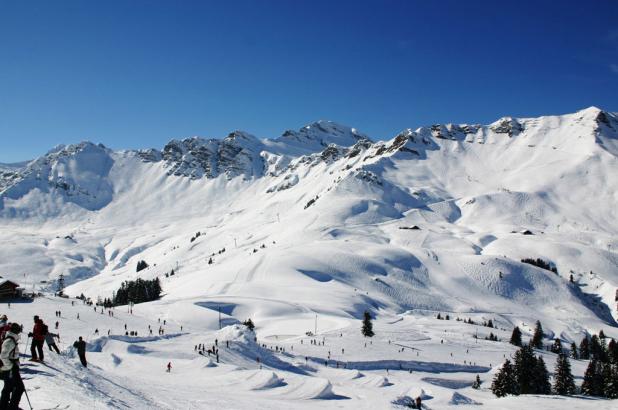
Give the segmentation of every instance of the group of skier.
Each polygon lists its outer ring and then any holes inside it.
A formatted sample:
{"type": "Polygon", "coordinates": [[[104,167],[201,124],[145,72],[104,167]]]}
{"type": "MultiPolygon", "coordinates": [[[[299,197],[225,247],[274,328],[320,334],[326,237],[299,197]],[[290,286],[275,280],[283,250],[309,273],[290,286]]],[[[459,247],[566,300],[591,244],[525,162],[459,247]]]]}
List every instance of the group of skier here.
{"type": "MultiPolygon", "coordinates": [[[[7,315],[0,315],[0,378],[4,383],[0,398],[0,409],[17,410],[22,396],[25,391],[24,383],[21,377],[19,363],[20,350],[18,345],[23,328],[19,323],[8,323],[7,315]]],[[[38,315],[33,317],[34,323],[32,331],[28,333],[28,340],[32,337],[31,348],[31,356],[30,361],[44,363],[43,343],[47,343],[50,350],[60,354],[60,351],[53,338],[59,338],[58,334],[51,333],[42,319],[38,315]]],[[[80,337],[73,345],[76,349],[82,365],[87,366],[85,354],[86,348],[86,342],[80,337]]]]}

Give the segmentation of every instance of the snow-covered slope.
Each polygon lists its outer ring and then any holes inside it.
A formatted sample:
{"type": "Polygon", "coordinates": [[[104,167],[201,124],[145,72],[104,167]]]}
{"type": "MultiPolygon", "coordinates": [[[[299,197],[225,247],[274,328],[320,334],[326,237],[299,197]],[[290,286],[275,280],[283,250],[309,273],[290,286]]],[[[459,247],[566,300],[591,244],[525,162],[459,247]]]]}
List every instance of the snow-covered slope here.
{"type": "MultiPolygon", "coordinates": [[[[261,338],[313,332],[317,313],[321,332],[334,332],[356,326],[365,309],[386,321],[431,316],[440,311],[481,321],[490,319],[506,330],[517,324],[527,333],[538,318],[549,334],[571,341],[603,328],[607,334],[618,336],[615,294],[618,284],[618,212],[618,117],[593,107],[572,114],[525,119],[503,118],[489,125],[438,125],[405,130],[388,141],[375,141],[354,129],[323,120],[269,141],[238,130],[223,139],[192,138],[172,141],[161,150],[115,151],[89,143],[60,147],[27,164],[0,166],[0,275],[24,283],[27,289],[48,289],[61,272],[66,276],[69,294],[110,297],[124,279],[160,277],[166,295],[159,301],[143,305],[148,314],[167,315],[190,327],[208,332],[218,328],[219,306],[227,324],[253,318],[261,338]],[[558,274],[520,262],[525,258],[541,258],[557,268],[558,274]],[[136,262],[145,259],[150,266],[137,274],[136,262]]],[[[255,375],[255,385],[278,384],[276,375],[255,375]]],[[[334,394],[327,383],[306,396],[334,394]]]]}

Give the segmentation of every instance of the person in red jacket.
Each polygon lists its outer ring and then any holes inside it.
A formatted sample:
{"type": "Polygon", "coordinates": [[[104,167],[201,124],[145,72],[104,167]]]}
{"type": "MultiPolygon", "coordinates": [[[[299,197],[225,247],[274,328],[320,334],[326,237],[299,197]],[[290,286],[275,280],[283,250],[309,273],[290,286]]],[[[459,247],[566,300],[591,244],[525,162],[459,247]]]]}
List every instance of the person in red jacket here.
{"type": "Polygon", "coordinates": [[[33,330],[28,336],[33,338],[31,345],[31,361],[44,361],[43,347],[45,338],[46,330],[45,332],[46,326],[43,322],[38,316],[34,316],[34,325],[33,330]]]}

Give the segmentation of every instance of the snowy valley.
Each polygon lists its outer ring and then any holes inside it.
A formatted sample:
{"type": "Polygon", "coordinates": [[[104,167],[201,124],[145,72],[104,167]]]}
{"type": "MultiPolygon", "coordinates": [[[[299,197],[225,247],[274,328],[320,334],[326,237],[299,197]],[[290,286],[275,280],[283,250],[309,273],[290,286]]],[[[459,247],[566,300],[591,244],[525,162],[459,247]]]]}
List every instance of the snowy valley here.
{"type": "MultiPolygon", "coordinates": [[[[58,320],[63,356],[46,353],[47,364],[27,364],[23,373],[34,408],[205,409],[402,408],[419,396],[427,409],[483,406],[487,408],[613,408],[617,403],[602,398],[530,395],[497,398],[489,391],[496,372],[518,349],[508,342],[515,325],[528,341],[538,319],[545,330],[544,346],[559,338],[566,347],[602,330],[610,338],[618,339],[618,115],[592,107],[571,114],[533,118],[502,118],[489,125],[449,124],[408,129],[385,141],[330,121],[318,121],[274,139],[261,139],[239,130],[222,139],[189,138],[171,141],[161,149],[117,151],[89,142],[57,147],[31,162],[0,165],[0,276],[43,296],[29,303],[2,303],[3,313],[30,329],[33,314],[40,314],[50,327],[58,320]],[[116,307],[114,316],[74,298],[82,294],[93,300],[111,298],[125,280],[159,278],[164,293],[158,301],[116,307]],[[81,369],[71,344],[81,334],[88,342],[89,369],[81,369]],[[361,321],[366,311],[373,317],[375,337],[362,337],[361,321]],[[52,296],[62,273],[69,299],[52,296]],[[198,352],[196,345],[216,345],[220,358],[198,352]],[[524,263],[524,259],[541,259],[550,269],[524,263]],[[241,324],[249,318],[255,323],[255,334],[241,324]],[[479,389],[471,387],[478,373],[482,382],[479,389]],[[146,261],[147,267],[137,272],[138,261],[146,261]]],[[[577,386],[581,385],[588,360],[570,360],[577,386]]],[[[551,374],[557,354],[539,350],[551,374]]]]}

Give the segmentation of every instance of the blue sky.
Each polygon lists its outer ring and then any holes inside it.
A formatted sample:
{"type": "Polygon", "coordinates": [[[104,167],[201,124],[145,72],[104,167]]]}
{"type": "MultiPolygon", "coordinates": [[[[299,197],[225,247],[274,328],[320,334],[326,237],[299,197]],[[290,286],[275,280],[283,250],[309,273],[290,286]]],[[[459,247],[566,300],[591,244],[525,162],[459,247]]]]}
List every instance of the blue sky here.
{"type": "Polygon", "coordinates": [[[234,129],[242,129],[261,137],[274,137],[318,119],[329,119],[358,128],[376,139],[390,138],[403,128],[446,122],[489,123],[504,115],[531,116],[571,112],[592,105],[618,112],[618,2],[610,0],[580,1],[317,1],[98,1],[0,1],[0,162],[13,162],[33,158],[57,144],[91,140],[115,148],[161,147],[170,139],[191,136],[222,137],[234,129]]]}

